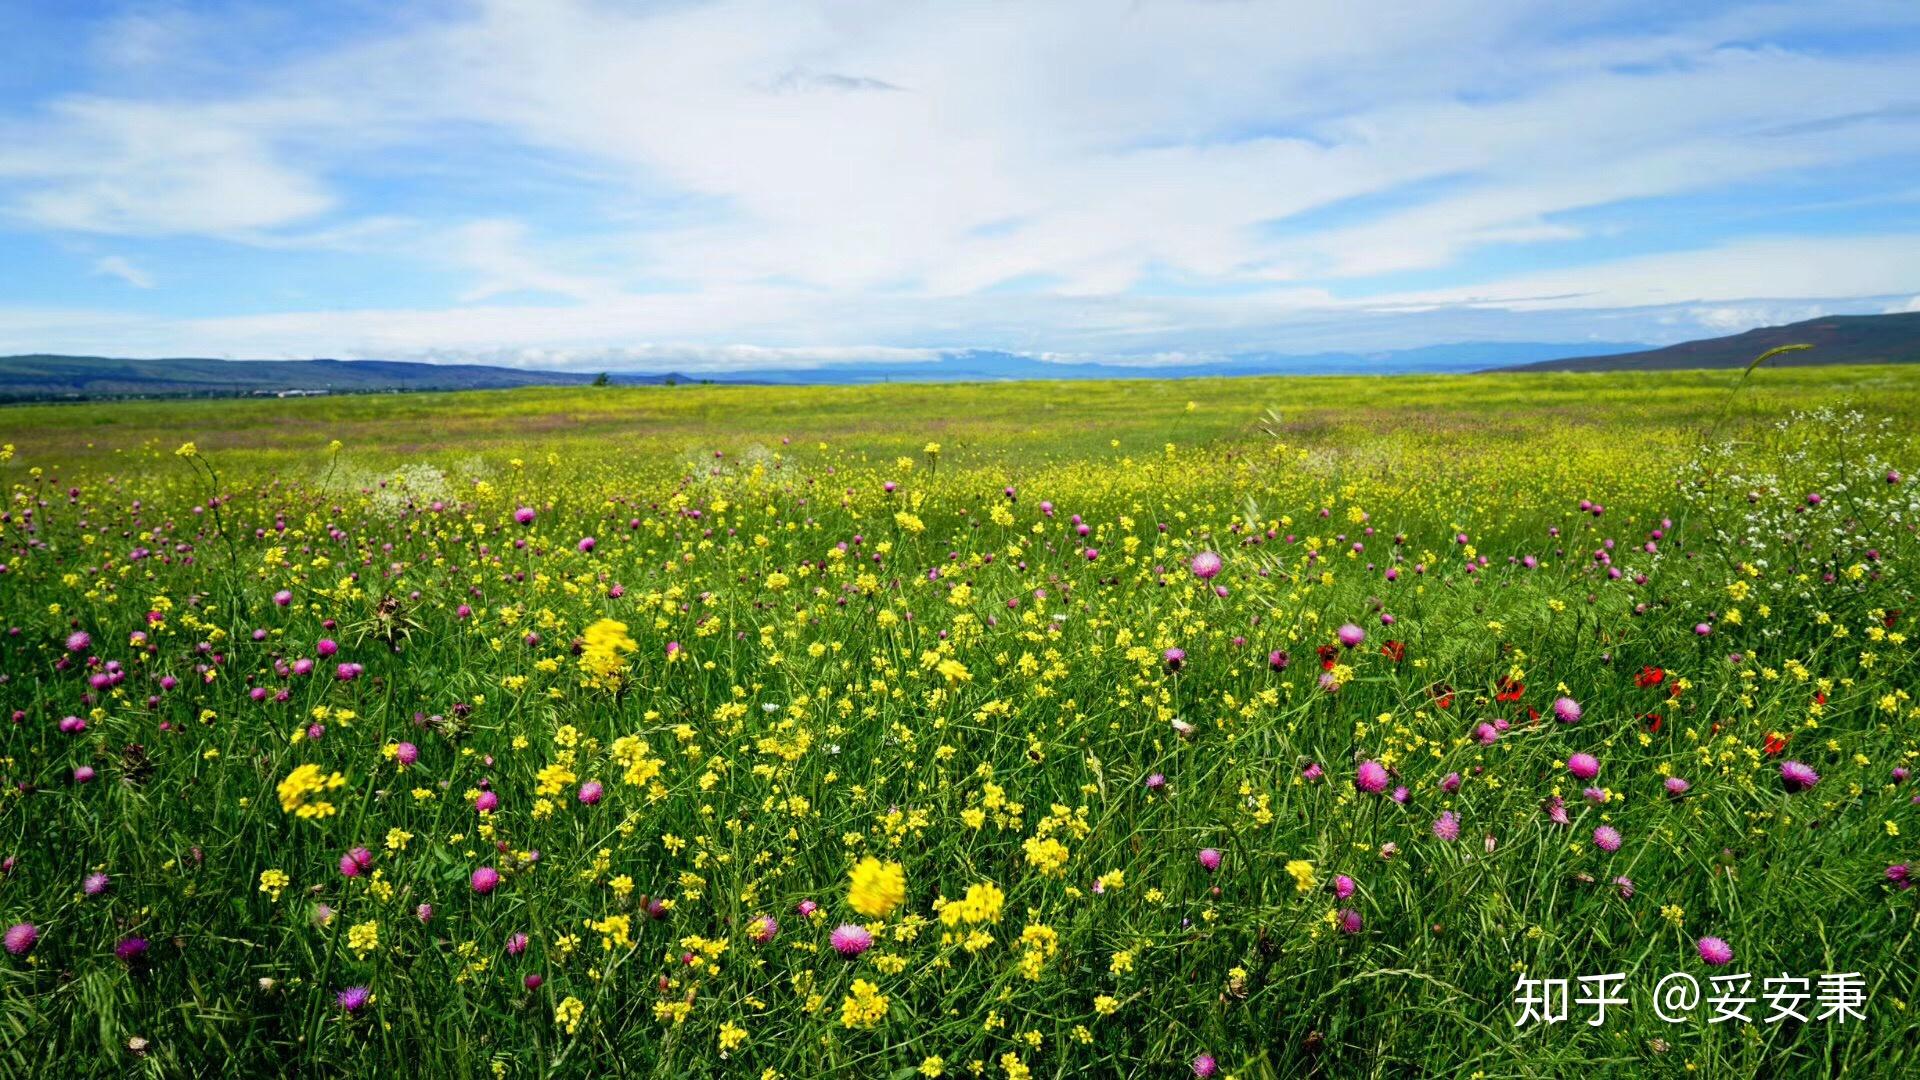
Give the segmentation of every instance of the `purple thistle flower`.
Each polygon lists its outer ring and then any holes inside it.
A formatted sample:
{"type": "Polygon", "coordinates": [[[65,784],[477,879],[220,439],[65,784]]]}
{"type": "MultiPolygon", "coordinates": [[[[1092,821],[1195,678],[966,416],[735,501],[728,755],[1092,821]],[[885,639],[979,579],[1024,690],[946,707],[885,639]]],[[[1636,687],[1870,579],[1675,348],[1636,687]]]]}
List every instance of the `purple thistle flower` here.
{"type": "Polygon", "coordinates": [[[1347,623],[1338,628],[1337,633],[1338,639],[1343,646],[1350,649],[1357,647],[1365,641],[1366,635],[1364,630],[1355,624],[1347,623]]]}
{"type": "Polygon", "coordinates": [[[532,525],[536,518],[536,512],[532,507],[522,506],[515,510],[513,516],[514,521],[523,526],[532,525]]]}
{"type": "Polygon", "coordinates": [[[110,888],[111,882],[109,875],[103,872],[97,872],[87,876],[83,882],[83,891],[86,896],[97,896],[105,892],[110,888]]]}
{"type": "Polygon", "coordinates": [[[1884,873],[1886,880],[1897,888],[1903,891],[1912,887],[1912,883],[1910,879],[1910,867],[1904,863],[1888,865],[1884,873]]]}
{"type": "Polygon", "coordinates": [[[1780,773],[1784,786],[1789,793],[1796,793],[1810,789],[1820,782],[1820,777],[1812,768],[1796,760],[1790,760],[1781,764],[1780,773]]]}
{"type": "Polygon", "coordinates": [[[1451,842],[1456,841],[1460,834],[1459,818],[1453,811],[1445,811],[1434,821],[1431,827],[1434,836],[1442,841],[1451,842]]]}
{"type": "Polygon", "coordinates": [[[353,986],[339,991],[336,995],[336,1003],[350,1015],[355,1014],[369,1003],[371,996],[370,990],[363,986],[353,986]]]}
{"type": "Polygon", "coordinates": [[[1216,872],[1220,867],[1222,860],[1222,854],[1219,850],[1210,847],[1201,849],[1198,853],[1197,858],[1199,862],[1209,873],[1216,872]]]}
{"type": "Polygon", "coordinates": [[[16,956],[24,955],[32,949],[38,940],[39,934],[38,928],[30,923],[21,922],[12,926],[4,933],[4,944],[7,951],[16,956]]]}
{"type": "Polygon", "coordinates": [[[604,787],[600,782],[591,780],[582,784],[577,795],[578,801],[584,805],[592,806],[600,801],[604,793],[604,787]]]}
{"type": "Polygon", "coordinates": [[[66,638],[65,645],[68,652],[78,654],[87,651],[93,643],[90,635],[84,631],[75,631],[66,638]]]}
{"type": "Polygon", "coordinates": [[[851,958],[859,955],[871,947],[873,940],[871,933],[861,926],[849,923],[837,926],[830,936],[830,941],[834,949],[843,956],[851,958]]]}
{"type": "Polygon", "coordinates": [[[474,892],[484,895],[494,891],[500,883],[502,877],[494,867],[482,867],[474,870],[469,881],[474,892]]]}
{"type": "Polygon", "coordinates": [[[1184,665],[1186,658],[1184,650],[1177,648],[1168,648],[1163,654],[1163,659],[1169,671],[1179,671],[1184,665]]]}
{"type": "Polygon", "coordinates": [[[1563,724],[1575,724],[1581,719],[1582,711],[1581,706],[1575,701],[1568,697],[1560,697],[1553,702],[1551,708],[1556,719],[1563,724]]]}
{"type": "Polygon", "coordinates": [[[1357,790],[1367,793],[1377,794],[1385,790],[1388,784],[1388,774],[1386,769],[1376,761],[1368,760],[1361,763],[1356,770],[1354,783],[1357,790]]]}
{"type": "Polygon", "coordinates": [[[1667,778],[1664,782],[1664,787],[1668,795],[1677,799],[1684,795],[1691,787],[1690,782],[1680,777],[1674,776],[1667,778]]]}
{"type": "Polygon", "coordinates": [[[115,948],[115,955],[122,962],[130,965],[143,961],[149,949],[149,943],[146,939],[139,937],[130,937],[119,942],[115,948]]]}
{"type": "Polygon", "coordinates": [[[1155,772],[1149,775],[1144,782],[1146,788],[1150,791],[1156,792],[1162,790],[1165,786],[1166,780],[1163,774],[1155,772]]]}
{"type": "Polygon", "coordinates": [[[1353,878],[1344,874],[1335,875],[1334,884],[1335,899],[1344,900],[1351,896],[1357,887],[1353,878]]]}
{"type": "Polygon", "coordinates": [[[1566,764],[1568,771],[1575,777],[1582,780],[1590,780],[1597,776],[1600,767],[1597,759],[1592,755],[1584,753],[1577,753],[1569,757],[1566,764]]]}
{"type": "Polygon", "coordinates": [[[1191,1068],[1194,1076],[1202,1080],[1206,1080],[1216,1075],[1218,1067],[1216,1060],[1212,1055],[1203,1053],[1194,1058],[1191,1064],[1191,1068]]]}
{"type": "Polygon", "coordinates": [[[1612,826],[1602,825],[1595,829],[1592,836],[1594,844],[1602,850],[1610,853],[1618,850],[1622,844],[1623,840],[1621,833],[1612,826]]]}
{"type": "Polygon", "coordinates": [[[1204,551],[1194,556],[1190,566],[1191,570],[1196,577],[1202,580],[1209,580],[1218,575],[1223,567],[1223,561],[1220,555],[1211,551],[1204,551]]]}
{"type": "Polygon", "coordinates": [[[1339,910],[1337,920],[1340,930],[1344,933],[1350,935],[1358,934],[1363,928],[1363,919],[1359,912],[1350,908],[1339,910]]]}
{"type": "Polygon", "coordinates": [[[777,935],[779,930],[779,925],[776,919],[770,915],[762,915],[749,924],[749,935],[755,943],[763,945],[771,943],[777,935]]]}
{"type": "Polygon", "coordinates": [[[505,948],[508,955],[517,957],[525,953],[529,945],[529,937],[524,933],[516,932],[508,938],[505,948]]]}
{"type": "Polygon", "coordinates": [[[1699,939],[1697,947],[1701,959],[1711,966],[1723,966],[1733,961],[1733,951],[1728,943],[1717,937],[1709,936],[1699,939]]]}

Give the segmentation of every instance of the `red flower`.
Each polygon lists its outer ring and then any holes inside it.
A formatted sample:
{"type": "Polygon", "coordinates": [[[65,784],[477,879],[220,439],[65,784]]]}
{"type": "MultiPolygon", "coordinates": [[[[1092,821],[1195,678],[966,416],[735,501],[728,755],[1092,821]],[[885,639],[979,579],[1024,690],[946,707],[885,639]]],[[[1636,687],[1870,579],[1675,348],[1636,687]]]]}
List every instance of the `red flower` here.
{"type": "Polygon", "coordinates": [[[1320,660],[1323,670],[1331,670],[1336,664],[1339,653],[1339,647],[1331,645],[1322,645],[1317,648],[1316,652],[1320,660]]]}
{"type": "Polygon", "coordinates": [[[1828,698],[1826,692],[1815,692],[1814,701],[1816,704],[1823,705],[1827,703],[1828,698]]]}
{"type": "Polygon", "coordinates": [[[1503,676],[1498,680],[1496,700],[1500,702],[1511,702],[1520,700],[1524,694],[1525,688],[1524,684],[1512,679],[1511,677],[1503,676]]]}
{"type": "Polygon", "coordinates": [[[1883,617],[1883,624],[1886,629],[1891,630],[1894,628],[1902,612],[1898,609],[1889,609],[1883,617]]]}
{"type": "Polygon", "coordinates": [[[1770,731],[1765,738],[1764,749],[1770,755],[1777,755],[1784,751],[1791,737],[1770,731]]]}
{"type": "Polygon", "coordinates": [[[1644,666],[1635,679],[1635,685],[1640,688],[1647,688],[1659,685],[1665,679],[1666,673],[1662,668],[1655,666],[1644,666]]]}
{"type": "Polygon", "coordinates": [[[1389,640],[1382,646],[1380,653],[1391,661],[1397,663],[1403,660],[1405,655],[1405,646],[1403,642],[1396,640],[1389,640]]]}
{"type": "Polygon", "coordinates": [[[1445,709],[1450,708],[1453,702],[1455,691],[1448,683],[1435,683],[1427,689],[1429,693],[1435,701],[1438,708],[1445,709]]]}
{"type": "Polygon", "coordinates": [[[1650,733],[1655,734],[1659,733],[1663,725],[1663,718],[1658,714],[1644,714],[1639,718],[1648,722],[1648,729],[1650,733]]]}

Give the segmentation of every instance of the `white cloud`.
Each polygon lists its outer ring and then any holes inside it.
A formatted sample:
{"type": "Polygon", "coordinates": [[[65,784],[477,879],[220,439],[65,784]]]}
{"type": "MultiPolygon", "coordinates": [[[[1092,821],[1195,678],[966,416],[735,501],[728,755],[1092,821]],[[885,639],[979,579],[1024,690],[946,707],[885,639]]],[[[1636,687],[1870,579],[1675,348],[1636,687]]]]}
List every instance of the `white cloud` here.
{"type": "Polygon", "coordinates": [[[155,283],[150,275],[122,255],[106,255],[95,261],[93,269],[95,274],[117,278],[137,288],[144,289],[152,289],[155,283]]]}
{"type": "MultiPolygon", "coordinates": [[[[1422,329],[1500,333],[1487,311],[1513,313],[1507,327],[1605,333],[1597,308],[1655,309],[1698,328],[1743,321],[1756,298],[1802,303],[1910,292],[1920,281],[1920,250],[1905,237],[1759,238],[1531,274],[1473,274],[1473,257],[1489,248],[1578,241],[1577,209],[1735,186],[1781,170],[1844,170],[1878,157],[1920,153],[1920,129],[1899,111],[1920,96],[1920,62],[1895,46],[1848,56],[1793,46],[1807,32],[1920,26],[1920,10],[1876,3],[1752,4],[1687,17],[1687,8],[1607,0],[1547,17],[1525,0],[1447,5],[1068,1],[991,7],[765,0],[618,7],[579,0],[491,0],[450,21],[412,23],[202,90],[57,97],[39,115],[0,120],[0,206],[33,228],[133,236],[201,235],[268,248],[328,248],[457,271],[444,308],[305,312],[167,322],[166,334],[257,355],[631,348],[636,340],[683,348],[911,348],[976,345],[1076,354],[1260,348],[1376,317],[1382,338],[1422,329]],[[593,178],[575,211],[595,242],[559,239],[508,207],[449,224],[390,209],[358,184],[369,163],[453,158],[482,145],[568,162],[593,178]],[[1374,275],[1451,271],[1455,284],[1356,300],[1374,275]],[[1314,222],[1317,211],[1371,196],[1380,209],[1314,222]],[[1147,286],[1168,279],[1192,286],[1167,295],[1147,286]],[[667,198],[700,208],[662,215],[667,198]]],[[[178,20],[127,18],[98,47],[163,85],[170,63],[204,76],[219,38],[178,20]]],[[[1614,339],[1654,332],[1645,319],[1614,339]]]]}

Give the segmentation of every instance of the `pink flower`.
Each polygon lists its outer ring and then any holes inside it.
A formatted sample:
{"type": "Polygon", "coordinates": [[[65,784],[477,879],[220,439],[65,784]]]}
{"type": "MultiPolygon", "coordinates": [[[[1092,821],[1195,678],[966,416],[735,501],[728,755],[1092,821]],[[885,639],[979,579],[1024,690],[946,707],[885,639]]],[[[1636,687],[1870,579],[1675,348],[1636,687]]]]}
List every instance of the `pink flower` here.
{"type": "Polygon", "coordinates": [[[522,506],[515,510],[513,516],[514,521],[523,526],[529,526],[535,521],[536,511],[530,507],[522,506]]]}
{"type": "Polygon", "coordinates": [[[1431,828],[1434,836],[1443,841],[1451,842],[1457,840],[1460,834],[1459,818],[1453,811],[1445,811],[1434,821],[1431,828]]]}
{"type": "Polygon", "coordinates": [[[1376,761],[1368,760],[1361,763],[1357,768],[1354,783],[1356,788],[1363,792],[1376,794],[1385,790],[1388,784],[1389,777],[1386,769],[1376,761]]]}
{"type": "Polygon", "coordinates": [[[1819,775],[1810,767],[1796,760],[1789,760],[1780,765],[1780,774],[1784,785],[1790,794],[1810,789],[1820,781],[1819,775]]]}
{"type": "Polygon", "coordinates": [[[603,796],[604,790],[603,786],[600,782],[591,780],[582,784],[577,795],[578,801],[584,805],[590,806],[598,803],[603,796]]]}
{"type": "Polygon", "coordinates": [[[1220,555],[1211,551],[1204,551],[1194,556],[1190,566],[1191,570],[1196,577],[1202,580],[1209,580],[1219,574],[1223,567],[1223,561],[1220,555]]]}
{"type": "Polygon", "coordinates": [[[33,948],[39,938],[39,930],[32,924],[23,922],[10,927],[4,934],[4,944],[7,951],[16,956],[24,955],[33,948]]]}
{"type": "Polygon", "coordinates": [[[418,747],[409,742],[400,742],[396,748],[395,758],[399,765],[403,767],[411,766],[417,762],[419,755],[418,747]]]}
{"type": "Polygon", "coordinates": [[[1583,780],[1590,780],[1597,776],[1599,769],[1599,763],[1594,756],[1584,753],[1578,753],[1569,757],[1566,763],[1567,770],[1577,778],[1583,780]]]}
{"type": "Polygon", "coordinates": [[[1571,698],[1565,697],[1559,697],[1553,702],[1551,708],[1556,719],[1562,724],[1572,724],[1581,720],[1582,712],[1581,706],[1571,698]]]}
{"type": "Polygon", "coordinates": [[[1622,844],[1623,840],[1622,836],[1618,830],[1610,826],[1603,825],[1595,829],[1592,837],[1595,845],[1604,851],[1611,853],[1618,850],[1622,844]]]}
{"type": "Polygon", "coordinates": [[[1733,960],[1733,951],[1728,943],[1717,937],[1709,936],[1699,939],[1697,947],[1700,957],[1708,964],[1714,966],[1724,966],[1733,960]]]}
{"type": "Polygon", "coordinates": [[[1216,849],[1210,847],[1201,849],[1197,856],[1199,862],[1209,873],[1216,872],[1220,867],[1222,860],[1222,853],[1216,849]]]}
{"type": "Polygon", "coordinates": [[[1191,1064],[1191,1068],[1195,1077],[1206,1080],[1216,1075],[1218,1067],[1216,1060],[1212,1055],[1203,1053],[1194,1058],[1191,1064]]]}
{"type": "Polygon", "coordinates": [[[1338,639],[1342,645],[1348,648],[1356,648],[1365,641],[1365,631],[1356,625],[1349,623],[1341,626],[1337,632],[1338,639]]]}
{"type": "Polygon", "coordinates": [[[838,926],[829,937],[833,948],[843,956],[851,958],[859,955],[871,947],[873,940],[871,933],[861,926],[849,923],[838,926]]]}
{"type": "Polygon", "coordinates": [[[494,891],[500,883],[502,877],[497,870],[492,867],[482,867],[475,870],[471,876],[471,886],[475,892],[483,895],[494,891]]]}
{"type": "Polygon", "coordinates": [[[483,814],[490,813],[498,808],[500,799],[497,793],[490,790],[481,792],[475,800],[475,810],[483,814]]]}

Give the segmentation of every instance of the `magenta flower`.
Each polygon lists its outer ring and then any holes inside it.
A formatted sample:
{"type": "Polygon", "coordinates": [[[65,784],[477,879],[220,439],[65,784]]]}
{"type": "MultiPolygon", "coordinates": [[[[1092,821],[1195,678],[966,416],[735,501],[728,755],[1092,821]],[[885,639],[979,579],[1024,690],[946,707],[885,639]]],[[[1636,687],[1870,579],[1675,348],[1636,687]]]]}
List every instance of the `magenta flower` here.
{"type": "Polygon", "coordinates": [[[597,545],[596,539],[591,536],[582,537],[577,546],[578,550],[583,553],[591,553],[597,545]]]}
{"type": "Polygon", "coordinates": [[[832,947],[843,956],[851,958],[859,955],[871,947],[873,940],[871,933],[861,926],[849,923],[837,926],[830,936],[832,947]]]}
{"type": "Polygon", "coordinates": [[[1212,1055],[1203,1053],[1193,1059],[1191,1066],[1193,1074],[1201,1080],[1206,1080],[1216,1075],[1218,1068],[1216,1060],[1212,1055]]]}
{"type": "Polygon", "coordinates": [[[336,1001],[339,1006],[350,1015],[356,1013],[366,1006],[371,1000],[371,991],[365,986],[353,986],[340,991],[336,995],[336,1001]]]}
{"type": "Polygon", "coordinates": [[[111,884],[108,874],[101,872],[97,872],[87,876],[83,882],[83,892],[89,896],[97,896],[107,891],[111,884]]]}
{"type": "Polygon", "coordinates": [[[523,526],[530,526],[536,519],[536,512],[532,507],[522,506],[514,511],[513,518],[515,522],[523,526]]]}
{"type": "Polygon", "coordinates": [[[1680,777],[1674,776],[1667,778],[1664,782],[1664,787],[1669,796],[1676,798],[1683,796],[1691,787],[1690,782],[1680,777]]]}
{"type": "Polygon", "coordinates": [[[526,952],[530,942],[528,936],[524,933],[517,932],[509,937],[505,947],[508,956],[519,956],[526,952]]]}
{"type": "Polygon", "coordinates": [[[755,943],[763,945],[771,943],[778,934],[779,925],[776,919],[770,915],[763,915],[752,921],[749,925],[749,936],[755,943]]]}
{"type": "Polygon", "coordinates": [[[1568,771],[1577,778],[1583,780],[1592,780],[1597,774],[1599,770],[1599,763],[1593,755],[1582,753],[1577,753],[1569,757],[1566,764],[1568,771]]]}
{"type": "Polygon", "coordinates": [[[338,650],[338,644],[331,639],[321,639],[316,646],[316,653],[322,658],[334,656],[338,650]]]}
{"type": "Polygon", "coordinates": [[[1780,773],[1784,786],[1789,793],[1796,793],[1810,789],[1820,782],[1820,776],[1809,766],[1796,760],[1789,760],[1780,765],[1780,773]]]}
{"type": "Polygon", "coordinates": [[[1216,872],[1222,863],[1222,854],[1219,850],[1210,847],[1201,849],[1197,856],[1198,861],[1209,873],[1216,872]]]}
{"type": "Polygon", "coordinates": [[[1572,724],[1581,720],[1582,712],[1581,706],[1575,701],[1567,697],[1560,697],[1553,702],[1551,708],[1554,715],[1559,722],[1565,724],[1572,724]]]}
{"type": "Polygon", "coordinates": [[[1190,566],[1192,573],[1201,580],[1209,580],[1218,575],[1223,567],[1223,561],[1220,555],[1211,551],[1204,551],[1194,556],[1190,566]]]}
{"type": "Polygon", "coordinates": [[[77,654],[87,651],[93,643],[90,635],[84,631],[75,631],[66,638],[65,645],[67,651],[77,654]]]}
{"type": "Polygon", "coordinates": [[[1602,825],[1594,830],[1592,839],[1595,845],[1602,850],[1610,853],[1618,850],[1622,844],[1623,840],[1621,833],[1612,826],[1602,825]]]}
{"type": "Polygon", "coordinates": [[[1350,908],[1339,910],[1337,919],[1340,930],[1344,933],[1350,935],[1358,934],[1363,929],[1363,919],[1359,912],[1350,908]]]}
{"type": "Polygon", "coordinates": [[[496,792],[490,790],[481,792],[475,799],[475,811],[484,814],[490,813],[497,809],[500,803],[500,799],[496,792]]]}
{"type": "Polygon", "coordinates": [[[597,804],[603,796],[605,787],[599,782],[590,780],[580,786],[577,797],[579,802],[589,806],[597,804]]]}
{"type": "Polygon", "coordinates": [[[1389,781],[1387,770],[1376,761],[1368,760],[1361,763],[1357,768],[1354,782],[1356,789],[1363,792],[1377,794],[1385,790],[1389,781]]]}
{"type": "Polygon", "coordinates": [[[1449,842],[1456,841],[1460,834],[1460,828],[1458,816],[1453,811],[1445,811],[1434,821],[1431,827],[1434,836],[1440,840],[1449,842]]]}
{"type": "Polygon", "coordinates": [[[136,937],[129,937],[117,943],[115,949],[115,954],[118,959],[129,965],[136,964],[144,959],[149,949],[149,943],[146,938],[136,937]]]}
{"type": "Polygon", "coordinates": [[[1733,951],[1728,943],[1717,937],[1710,936],[1699,939],[1697,947],[1700,957],[1708,964],[1714,966],[1724,966],[1733,960],[1733,951]]]}
{"type": "Polygon", "coordinates": [[[410,767],[418,761],[419,751],[416,745],[409,742],[400,742],[396,748],[395,753],[395,759],[401,767],[410,767]]]}
{"type": "Polygon", "coordinates": [[[1350,649],[1357,647],[1365,641],[1366,635],[1363,629],[1352,623],[1347,623],[1338,628],[1337,633],[1338,639],[1342,645],[1350,649]]]}
{"type": "Polygon", "coordinates": [[[7,951],[16,956],[24,955],[33,948],[39,938],[39,931],[33,924],[23,922],[12,926],[4,933],[4,945],[7,951]]]}
{"type": "Polygon", "coordinates": [[[1356,882],[1349,875],[1339,874],[1334,878],[1334,892],[1337,899],[1344,900],[1351,896],[1356,889],[1356,882]]]}
{"type": "Polygon", "coordinates": [[[472,873],[470,881],[472,889],[477,893],[484,895],[494,891],[501,882],[501,874],[494,867],[482,867],[477,869],[472,873]]]}

